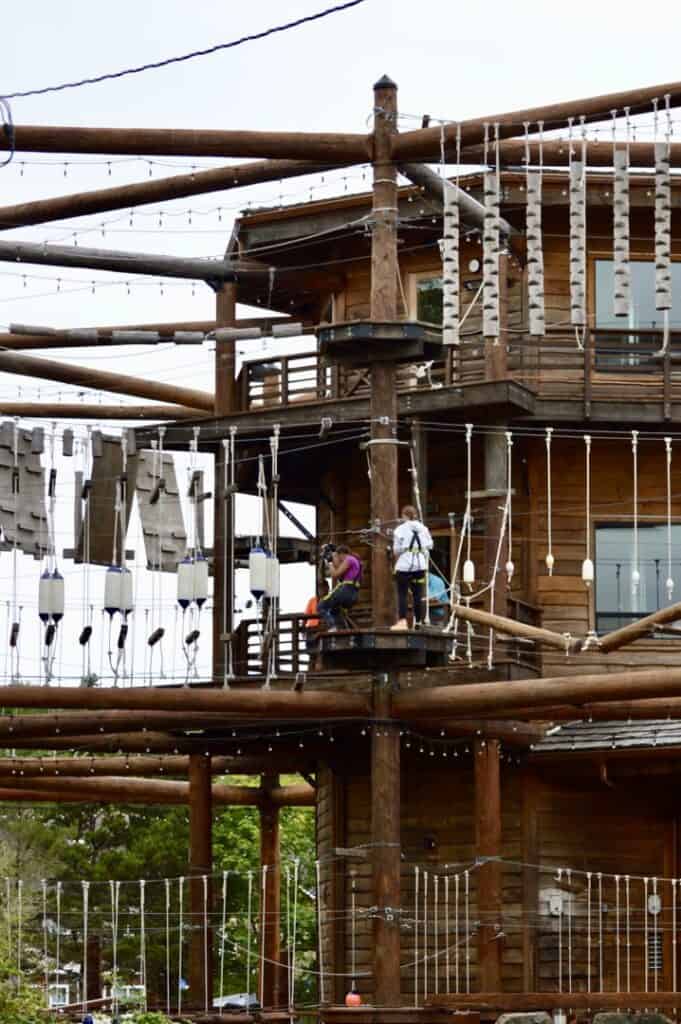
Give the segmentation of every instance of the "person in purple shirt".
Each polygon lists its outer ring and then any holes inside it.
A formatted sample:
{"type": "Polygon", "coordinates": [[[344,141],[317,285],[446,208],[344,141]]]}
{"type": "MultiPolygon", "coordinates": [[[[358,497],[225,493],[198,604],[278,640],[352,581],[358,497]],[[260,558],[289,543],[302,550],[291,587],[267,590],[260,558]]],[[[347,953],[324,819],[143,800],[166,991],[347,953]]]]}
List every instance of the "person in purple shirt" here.
{"type": "Polygon", "coordinates": [[[345,545],[339,545],[333,553],[331,561],[326,569],[334,584],[329,594],[318,602],[318,612],[327,624],[329,632],[333,632],[346,625],[345,610],[353,606],[357,599],[362,577],[362,565],[360,559],[345,545]]]}

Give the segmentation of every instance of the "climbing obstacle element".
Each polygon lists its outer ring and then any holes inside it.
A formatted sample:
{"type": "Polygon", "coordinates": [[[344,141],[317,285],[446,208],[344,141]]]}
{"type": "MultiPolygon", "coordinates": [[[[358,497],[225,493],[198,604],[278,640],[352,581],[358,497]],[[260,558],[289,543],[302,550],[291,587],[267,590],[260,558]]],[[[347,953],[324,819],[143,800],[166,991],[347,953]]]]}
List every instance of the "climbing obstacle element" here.
{"type": "Polygon", "coordinates": [[[459,333],[460,309],[460,262],[459,247],[460,237],[459,230],[460,224],[459,191],[443,178],[443,229],[442,252],[442,300],[443,306],[442,329],[442,340],[444,345],[458,345],[460,340],[459,333]]]}

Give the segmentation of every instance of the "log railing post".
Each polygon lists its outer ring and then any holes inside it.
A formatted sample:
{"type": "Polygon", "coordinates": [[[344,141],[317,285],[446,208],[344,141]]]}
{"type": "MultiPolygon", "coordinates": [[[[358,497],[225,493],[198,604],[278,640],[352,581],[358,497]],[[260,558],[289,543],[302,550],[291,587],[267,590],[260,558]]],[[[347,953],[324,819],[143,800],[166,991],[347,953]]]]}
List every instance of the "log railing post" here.
{"type": "Polygon", "coordinates": [[[400,738],[398,725],[390,722],[391,706],[390,694],[391,678],[386,673],[374,681],[374,713],[376,721],[372,734],[371,767],[371,810],[373,857],[373,900],[375,911],[373,939],[374,959],[374,1004],[379,1007],[399,1006],[400,1000],[401,847],[400,738]]]}
{"type": "Polygon", "coordinates": [[[477,933],[480,990],[484,992],[501,992],[501,924],[502,910],[501,865],[499,859],[501,852],[500,752],[499,740],[478,739],[474,745],[475,814],[476,857],[480,866],[477,873],[478,889],[477,916],[480,922],[477,933]]]}
{"type": "Polygon", "coordinates": [[[213,978],[211,912],[212,900],[212,806],[211,760],[209,755],[191,754],[189,766],[189,818],[190,840],[189,873],[190,897],[190,921],[189,980],[190,1004],[197,1009],[212,1008],[212,984],[213,978]],[[207,877],[207,888],[203,883],[207,877]]]}

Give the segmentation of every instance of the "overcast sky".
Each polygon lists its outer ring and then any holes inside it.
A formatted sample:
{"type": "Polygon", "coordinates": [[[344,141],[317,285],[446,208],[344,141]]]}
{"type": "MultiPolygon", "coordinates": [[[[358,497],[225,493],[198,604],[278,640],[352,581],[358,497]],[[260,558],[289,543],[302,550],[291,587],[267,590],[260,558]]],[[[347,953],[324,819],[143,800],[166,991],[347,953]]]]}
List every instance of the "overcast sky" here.
{"type": "MultiPolygon", "coordinates": [[[[373,82],[385,72],[399,83],[400,130],[418,127],[422,113],[453,120],[681,79],[678,49],[681,9],[677,1],[660,0],[646,16],[629,5],[602,0],[557,5],[543,2],[456,4],[448,0],[366,0],[361,6],[284,34],[170,68],[52,95],[11,101],[16,124],[367,131],[370,125],[373,82]]],[[[117,0],[116,4],[78,0],[4,4],[0,95],[120,69],[215,45],[322,9],[325,0],[251,0],[247,4],[209,0],[117,0]]],[[[295,180],[140,209],[130,218],[126,211],[9,233],[11,237],[180,255],[215,256],[223,254],[235,212],[249,204],[289,202],[365,187],[360,169],[328,174],[323,185],[316,179],[295,180]]],[[[114,275],[0,264],[0,329],[15,321],[61,327],[213,318],[215,300],[207,286],[143,279],[124,280],[114,275]]],[[[168,175],[191,167],[220,165],[220,160],[160,159],[152,162],[76,155],[66,164],[55,155],[17,154],[11,166],[0,168],[0,205],[168,175]]],[[[134,350],[125,354],[80,351],[53,355],[100,367],[117,367],[156,379],[212,388],[212,352],[164,348],[158,351],[134,350]]],[[[60,399],[74,393],[64,386],[0,375],[0,399],[60,399]]],[[[69,544],[70,492],[60,492],[60,530],[64,544],[69,544]]],[[[294,607],[311,583],[306,576],[290,600],[294,607]]],[[[0,578],[7,580],[7,557],[0,555],[0,578]]],[[[81,626],[76,613],[71,633],[81,626]]]]}

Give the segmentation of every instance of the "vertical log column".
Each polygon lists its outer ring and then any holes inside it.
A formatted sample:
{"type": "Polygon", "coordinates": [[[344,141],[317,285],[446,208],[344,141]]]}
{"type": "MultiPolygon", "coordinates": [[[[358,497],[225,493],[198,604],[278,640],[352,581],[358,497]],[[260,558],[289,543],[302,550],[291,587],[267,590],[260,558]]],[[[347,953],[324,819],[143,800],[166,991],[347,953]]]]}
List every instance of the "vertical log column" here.
{"type": "MultiPolygon", "coordinates": [[[[391,157],[391,136],[396,132],[397,86],[385,76],[374,85],[374,141],[371,274],[371,319],[377,321],[397,319],[398,276],[397,235],[397,172],[391,157]]],[[[383,442],[396,438],[397,406],[395,363],[374,363],[370,364],[371,378],[371,440],[379,442],[371,446],[371,510],[372,524],[383,532],[396,521],[398,510],[397,469],[397,445],[383,442]]],[[[373,622],[376,627],[386,627],[394,618],[395,594],[386,547],[378,538],[372,549],[371,571],[373,622]]]]}
{"type": "Polygon", "coordinates": [[[502,253],[499,257],[499,334],[498,338],[487,338],[485,344],[485,376],[488,381],[503,380],[508,377],[508,330],[509,308],[509,257],[507,253],[502,253]]]}
{"type": "Polygon", "coordinates": [[[400,797],[400,745],[399,730],[396,724],[386,724],[391,714],[391,677],[386,674],[374,681],[374,713],[377,720],[372,736],[371,782],[372,839],[373,847],[373,901],[377,911],[374,920],[374,1004],[380,1007],[400,1005],[400,940],[401,870],[400,827],[401,802],[400,797]]]}
{"type": "Polygon", "coordinates": [[[211,758],[205,755],[193,754],[189,758],[189,811],[190,851],[189,860],[191,933],[189,957],[189,1002],[191,1007],[201,1010],[212,1005],[213,960],[212,955],[212,931],[210,925],[210,914],[212,906],[212,813],[211,758]],[[208,890],[206,901],[203,876],[208,876],[208,890]]]}
{"type": "MultiPolygon", "coordinates": [[[[226,502],[224,496],[226,483],[223,470],[223,452],[220,446],[215,456],[214,516],[213,598],[213,679],[222,682],[225,673],[226,643],[224,636],[230,627],[234,597],[234,587],[233,574],[228,570],[225,576],[225,553],[228,540],[234,528],[230,502],[226,502]]],[[[216,342],[215,359],[215,415],[219,417],[236,411],[235,341],[216,342]]],[[[222,285],[216,296],[216,326],[229,326],[235,324],[237,284],[229,282],[222,285]]]]}
{"type": "Polygon", "coordinates": [[[281,971],[279,967],[281,959],[280,926],[280,884],[281,878],[279,828],[279,808],[273,803],[269,794],[279,781],[277,775],[267,775],[262,778],[262,800],[260,806],[260,861],[263,881],[260,932],[262,944],[262,958],[260,966],[260,997],[263,1008],[272,1009],[281,1008],[281,971]]]}
{"type": "Polygon", "coordinates": [[[87,944],[85,956],[87,961],[87,983],[85,995],[88,1004],[91,1004],[102,997],[103,988],[102,985],[102,973],[101,940],[99,935],[95,934],[89,934],[87,944]]]}
{"type": "Polygon", "coordinates": [[[480,921],[478,932],[478,958],[480,991],[492,993],[501,991],[501,941],[499,935],[502,912],[501,889],[501,864],[492,858],[498,858],[501,854],[500,752],[499,740],[476,740],[474,746],[475,804],[476,855],[482,862],[477,872],[478,898],[477,915],[480,921]]]}

